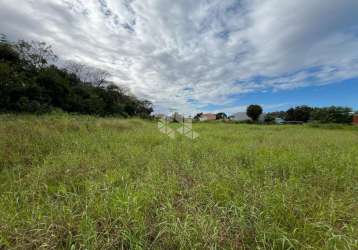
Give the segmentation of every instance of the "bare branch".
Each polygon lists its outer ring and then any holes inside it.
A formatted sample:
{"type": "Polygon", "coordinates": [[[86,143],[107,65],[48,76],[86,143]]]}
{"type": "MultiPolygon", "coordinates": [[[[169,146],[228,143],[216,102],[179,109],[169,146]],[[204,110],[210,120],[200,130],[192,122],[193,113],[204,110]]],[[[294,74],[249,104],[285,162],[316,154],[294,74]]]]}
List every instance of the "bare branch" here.
{"type": "Polygon", "coordinates": [[[58,58],[53,51],[51,46],[46,44],[45,42],[39,42],[33,41],[29,42],[22,40],[20,40],[15,46],[16,49],[19,53],[23,60],[27,61],[28,63],[36,68],[37,68],[41,69],[46,67],[50,64],[51,64],[55,63],[58,59],[58,58]]]}
{"type": "Polygon", "coordinates": [[[111,76],[110,73],[102,69],[90,66],[80,63],[73,61],[67,61],[65,67],[65,69],[69,72],[74,74],[83,81],[89,83],[94,86],[98,87],[102,87],[106,85],[107,79],[111,76]]]}

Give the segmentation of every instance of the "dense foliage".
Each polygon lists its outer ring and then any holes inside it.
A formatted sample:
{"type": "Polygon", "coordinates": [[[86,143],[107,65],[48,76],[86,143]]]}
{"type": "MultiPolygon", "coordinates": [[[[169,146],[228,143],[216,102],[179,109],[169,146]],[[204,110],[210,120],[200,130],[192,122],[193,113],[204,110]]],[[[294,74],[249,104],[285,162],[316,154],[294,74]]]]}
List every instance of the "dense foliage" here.
{"type": "Polygon", "coordinates": [[[316,121],[318,121],[322,123],[351,123],[353,114],[351,108],[343,107],[339,107],[331,106],[333,107],[317,108],[313,109],[311,113],[311,120],[316,121]]]}
{"type": "Polygon", "coordinates": [[[247,109],[247,116],[251,118],[253,121],[257,121],[261,114],[262,114],[263,110],[261,106],[257,105],[250,105],[247,109]]]}
{"type": "Polygon", "coordinates": [[[294,108],[289,108],[291,109],[287,110],[285,119],[288,121],[295,121],[308,122],[310,119],[313,108],[312,108],[308,106],[298,106],[294,108]]]}
{"type": "Polygon", "coordinates": [[[306,106],[296,106],[298,107],[291,108],[286,111],[276,112],[270,113],[266,115],[272,117],[285,119],[287,121],[313,122],[326,123],[336,123],[347,124],[352,123],[352,117],[353,113],[351,108],[345,107],[339,107],[335,106],[327,107],[317,108],[306,106]]]}
{"type": "Polygon", "coordinates": [[[104,116],[113,115],[126,117],[131,116],[149,117],[152,111],[152,106],[150,102],[146,101],[142,101],[128,94],[121,88],[110,82],[106,78],[110,75],[105,71],[89,67],[86,67],[86,74],[81,75],[79,64],[63,69],[54,65],[57,59],[57,57],[49,46],[44,43],[20,41],[16,43],[10,43],[2,36],[0,43],[0,112],[31,113],[35,113],[40,114],[49,112],[54,109],[60,109],[64,111],[83,114],[88,114],[104,116]]]}

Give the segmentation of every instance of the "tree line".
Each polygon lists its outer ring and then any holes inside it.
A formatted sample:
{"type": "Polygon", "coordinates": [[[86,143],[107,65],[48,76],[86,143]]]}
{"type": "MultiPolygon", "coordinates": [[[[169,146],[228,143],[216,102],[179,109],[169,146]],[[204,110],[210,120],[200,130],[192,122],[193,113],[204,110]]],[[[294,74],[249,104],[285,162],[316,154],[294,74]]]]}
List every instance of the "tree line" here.
{"type": "Polygon", "coordinates": [[[333,106],[327,107],[312,107],[304,105],[303,106],[299,106],[291,108],[286,111],[275,112],[267,114],[266,119],[282,118],[286,121],[298,121],[306,123],[307,122],[332,123],[348,124],[352,123],[353,115],[353,110],[348,107],[333,106]]]}
{"type": "MultiPolygon", "coordinates": [[[[308,122],[331,123],[336,123],[347,124],[352,123],[353,115],[353,110],[348,107],[330,106],[332,107],[311,107],[306,105],[302,105],[291,108],[286,111],[273,112],[265,114],[264,121],[268,123],[274,122],[276,118],[280,118],[288,122],[291,121],[301,122],[305,123],[308,122]]],[[[257,121],[261,114],[262,114],[263,110],[259,105],[250,105],[247,109],[247,114],[253,121],[257,121]]]]}
{"type": "Polygon", "coordinates": [[[152,105],[149,101],[141,100],[130,94],[126,89],[115,84],[109,80],[110,75],[107,71],[71,61],[62,63],[61,67],[55,65],[58,60],[58,56],[53,52],[52,47],[43,42],[25,41],[9,42],[3,34],[0,39],[0,112],[7,113],[32,113],[41,114],[50,112],[57,109],[73,113],[86,114],[104,116],[114,116],[129,117],[136,116],[148,118],[153,111],[152,105]]]}

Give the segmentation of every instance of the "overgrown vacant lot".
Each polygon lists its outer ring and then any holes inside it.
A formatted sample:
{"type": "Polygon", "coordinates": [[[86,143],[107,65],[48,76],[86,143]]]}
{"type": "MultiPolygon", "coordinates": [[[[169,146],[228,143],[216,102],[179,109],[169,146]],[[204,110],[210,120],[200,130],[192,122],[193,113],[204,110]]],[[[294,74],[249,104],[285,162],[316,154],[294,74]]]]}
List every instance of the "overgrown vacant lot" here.
{"type": "Polygon", "coordinates": [[[104,119],[79,116],[56,115],[39,117],[3,115],[0,119],[0,248],[89,249],[221,249],[358,249],[358,129],[353,127],[325,128],[315,128],[308,126],[262,126],[215,123],[194,124],[194,128],[201,136],[194,141],[180,136],[174,141],[159,132],[155,122],[136,120],[104,119]]]}

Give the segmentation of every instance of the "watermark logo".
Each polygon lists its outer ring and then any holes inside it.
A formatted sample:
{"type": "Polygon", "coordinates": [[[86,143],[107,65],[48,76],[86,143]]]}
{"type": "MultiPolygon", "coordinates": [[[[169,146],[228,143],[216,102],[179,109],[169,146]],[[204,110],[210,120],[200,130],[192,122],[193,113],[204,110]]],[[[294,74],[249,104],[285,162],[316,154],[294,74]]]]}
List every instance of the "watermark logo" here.
{"type": "Polygon", "coordinates": [[[164,134],[168,135],[170,138],[175,139],[176,135],[176,134],[180,134],[188,138],[193,140],[199,137],[199,134],[193,131],[192,126],[192,119],[190,118],[186,118],[183,116],[178,115],[174,115],[174,117],[173,118],[169,117],[160,118],[158,122],[158,129],[164,134]],[[179,123],[180,127],[175,129],[175,128],[170,127],[170,125],[173,121],[179,123]]]}

